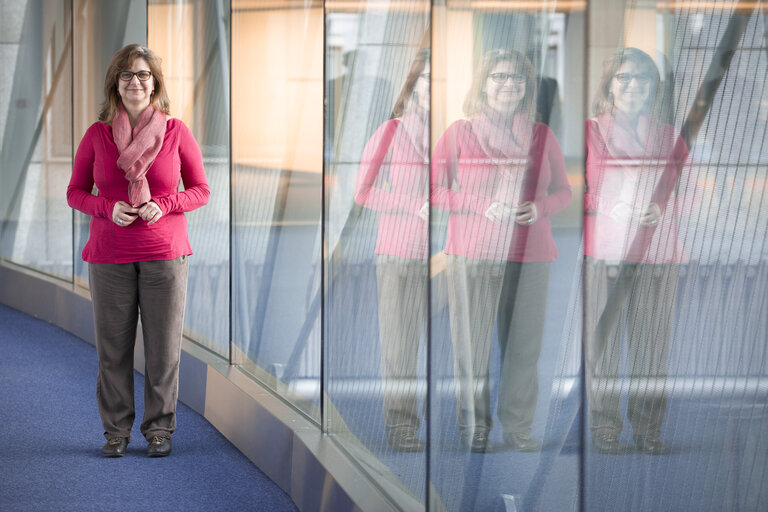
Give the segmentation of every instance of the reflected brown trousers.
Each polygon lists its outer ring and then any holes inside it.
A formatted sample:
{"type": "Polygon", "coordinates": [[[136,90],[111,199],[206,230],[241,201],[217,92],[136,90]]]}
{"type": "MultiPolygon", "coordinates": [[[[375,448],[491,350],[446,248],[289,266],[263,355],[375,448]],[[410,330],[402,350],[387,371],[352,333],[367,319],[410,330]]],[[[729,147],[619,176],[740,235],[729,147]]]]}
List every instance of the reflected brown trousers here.
{"type": "Polygon", "coordinates": [[[629,392],[628,416],[636,436],[658,437],[666,411],[667,395],[666,387],[667,365],[678,276],[678,269],[676,264],[642,264],[627,262],[621,264],[636,266],[635,279],[619,282],[619,267],[608,265],[604,261],[586,256],[584,265],[585,301],[585,352],[587,368],[586,379],[590,429],[594,431],[606,431],[617,434],[624,428],[619,407],[621,386],[620,364],[622,339],[627,331],[629,392]],[[595,337],[596,326],[601,314],[608,308],[622,307],[621,304],[607,303],[608,291],[615,287],[630,287],[627,303],[623,305],[620,320],[606,340],[595,337]]]}
{"type": "Polygon", "coordinates": [[[188,270],[187,256],[182,256],[172,260],[145,261],[125,264],[89,263],[90,288],[94,310],[96,344],[99,362],[97,381],[97,400],[106,438],[129,437],[135,417],[134,394],[134,349],[137,325],[140,316],[144,341],[145,369],[145,410],[140,432],[149,440],[154,436],[170,437],[176,427],[176,411],[178,391],[178,377],[188,270]]]}

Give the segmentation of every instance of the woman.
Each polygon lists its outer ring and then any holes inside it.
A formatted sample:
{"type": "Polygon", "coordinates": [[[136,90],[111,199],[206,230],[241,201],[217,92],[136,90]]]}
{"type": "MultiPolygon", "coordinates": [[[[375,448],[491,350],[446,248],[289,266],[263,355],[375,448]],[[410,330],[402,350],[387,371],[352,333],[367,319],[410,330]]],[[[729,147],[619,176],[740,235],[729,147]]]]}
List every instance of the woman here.
{"type": "Polygon", "coordinates": [[[623,427],[619,411],[618,372],[622,326],[619,319],[606,336],[597,333],[599,317],[626,318],[625,327],[629,344],[630,380],[628,417],[633,426],[637,449],[649,454],[663,454],[669,451],[659,438],[666,407],[665,376],[677,276],[676,267],[683,258],[678,246],[673,184],[663,173],[666,166],[679,164],[687,158],[687,148],[680,143],[674,129],[660,122],[660,77],[653,60],[641,50],[628,48],[620,51],[606,61],[593,108],[595,117],[586,124],[587,155],[584,229],[585,233],[585,345],[589,422],[594,446],[599,452],[613,454],[624,451],[617,439],[623,427]],[[621,289],[628,291],[628,300],[606,301],[606,294],[621,289]]]}
{"type": "Polygon", "coordinates": [[[415,436],[420,424],[416,386],[418,354],[425,316],[428,279],[427,272],[429,145],[430,63],[428,50],[421,50],[415,59],[394,108],[391,119],[378,128],[365,147],[355,190],[355,203],[380,213],[376,249],[376,265],[380,339],[382,355],[382,373],[385,389],[383,411],[388,442],[396,450],[406,452],[424,451],[424,444],[415,436]]]}
{"type": "Polygon", "coordinates": [[[517,451],[536,451],[540,444],[529,436],[538,395],[538,376],[537,365],[542,343],[550,262],[557,258],[549,217],[566,206],[572,198],[558,141],[546,125],[534,123],[536,80],[532,65],[524,56],[513,50],[495,50],[485,55],[479,64],[463,108],[469,119],[453,123],[437,144],[433,159],[432,204],[450,212],[445,252],[448,256],[448,292],[456,385],[458,422],[463,444],[475,453],[489,451],[488,435],[492,425],[489,398],[489,363],[494,317],[497,321],[502,360],[498,410],[506,444],[517,451]]]}
{"type": "Polygon", "coordinates": [[[179,363],[188,267],[187,256],[191,255],[184,213],[207,204],[210,194],[204,171],[200,150],[188,128],[179,120],[169,118],[169,102],[158,57],[150,49],[134,44],[122,48],[112,58],[105,77],[105,100],[96,123],[90,126],[78,147],[67,195],[69,205],[91,216],[90,235],[81,255],[88,262],[99,366],[97,382],[97,400],[107,442],[101,450],[105,457],[121,457],[125,453],[135,415],[133,389],[133,349],[139,315],[142,323],[145,357],[145,411],[140,430],[148,441],[147,456],[154,457],[170,455],[172,446],[171,438],[175,429],[179,363]],[[184,191],[178,192],[179,179],[184,183],[184,191]],[[98,190],[96,196],[92,192],[94,183],[98,190]]]}

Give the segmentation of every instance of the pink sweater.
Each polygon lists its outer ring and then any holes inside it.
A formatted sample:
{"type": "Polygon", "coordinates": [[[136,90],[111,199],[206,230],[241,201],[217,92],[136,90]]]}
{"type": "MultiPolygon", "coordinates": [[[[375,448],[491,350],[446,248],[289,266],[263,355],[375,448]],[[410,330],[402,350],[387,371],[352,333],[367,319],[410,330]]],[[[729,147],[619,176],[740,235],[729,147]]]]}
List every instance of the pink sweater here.
{"type": "Polygon", "coordinates": [[[678,136],[671,125],[651,124],[647,118],[641,118],[636,131],[619,113],[614,117],[604,114],[597,119],[587,121],[585,134],[587,146],[584,234],[585,255],[608,261],[624,261],[642,263],[679,263],[685,260],[678,239],[677,217],[681,211],[674,193],[676,181],[661,181],[665,167],[676,162],[684,163],[688,156],[687,146],[678,143],[678,136]],[[639,214],[655,202],[662,209],[662,216],[657,226],[653,229],[639,225],[639,214]],[[635,209],[636,214],[626,220],[611,214],[620,202],[635,209]],[[645,251],[635,249],[640,241],[645,251]]]}
{"type": "Polygon", "coordinates": [[[185,213],[207,204],[210,194],[205,174],[200,150],[191,132],[180,120],[169,118],[162,148],[146,175],[152,198],[164,213],[161,219],[151,226],[140,218],[124,228],[112,222],[112,214],[115,203],[120,200],[128,202],[128,182],[123,171],[117,167],[118,150],[113,139],[111,126],[101,122],[93,123],[86,132],[76,152],[73,173],[67,191],[67,201],[71,207],[91,216],[89,239],[82,252],[83,261],[95,263],[124,263],[154,260],[168,260],[192,253],[187,234],[185,213]],[[184,191],[178,192],[180,178],[184,185],[184,191]],[[98,189],[96,196],[93,192],[94,183],[98,189]]]}
{"type": "MultiPolygon", "coordinates": [[[[556,260],[558,254],[551,232],[550,216],[564,208],[570,202],[572,195],[565,171],[565,164],[559,144],[551,130],[544,124],[534,125],[529,151],[514,158],[497,159],[487,155],[475,134],[470,121],[462,120],[452,124],[438,142],[433,155],[431,201],[433,205],[450,212],[445,252],[474,259],[525,262],[556,260]],[[538,211],[538,220],[529,226],[522,226],[511,222],[494,222],[485,217],[485,212],[495,200],[516,206],[525,201],[534,201],[538,211]],[[505,184],[505,176],[514,181],[514,185],[505,184]]],[[[526,138],[531,133],[518,135],[526,138]]]]}
{"type": "Polygon", "coordinates": [[[375,253],[409,259],[422,259],[427,257],[428,224],[418,214],[423,204],[427,202],[429,167],[409,136],[404,124],[400,120],[394,119],[386,122],[377,130],[366,145],[362,158],[355,189],[355,200],[357,204],[380,212],[375,253]]]}

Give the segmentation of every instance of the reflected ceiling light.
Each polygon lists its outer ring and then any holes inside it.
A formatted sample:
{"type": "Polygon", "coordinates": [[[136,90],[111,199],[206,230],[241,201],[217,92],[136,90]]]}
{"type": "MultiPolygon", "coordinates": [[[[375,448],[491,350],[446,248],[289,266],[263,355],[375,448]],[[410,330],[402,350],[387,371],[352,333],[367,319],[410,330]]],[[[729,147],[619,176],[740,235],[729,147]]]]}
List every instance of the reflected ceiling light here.
{"type": "MultiPolygon", "coordinates": [[[[507,11],[545,11],[566,12],[585,11],[587,6],[587,0],[517,0],[470,0],[469,4],[472,9],[480,10],[507,11]]],[[[449,1],[449,9],[451,3],[449,1]]]]}
{"type": "Polygon", "coordinates": [[[302,9],[300,10],[318,9],[322,8],[322,0],[232,0],[231,5],[231,9],[236,12],[243,11],[270,11],[293,10],[302,9]]]}
{"type": "MultiPolygon", "coordinates": [[[[587,0],[449,0],[440,7],[451,10],[506,11],[543,11],[566,12],[585,11],[587,6],[587,0]]],[[[429,0],[326,0],[324,4],[327,10],[333,12],[356,12],[375,11],[428,13],[432,4],[429,0]]],[[[232,11],[270,11],[320,8],[324,3],[320,0],[232,0],[232,11]]]]}
{"type": "Polygon", "coordinates": [[[656,8],[660,10],[686,10],[690,11],[705,10],[716,10],[743,13],[748,13],[752,11],[763,2],[757,1],[728,1],[706,0],[670,0],[666,1],[660,1],[656,2],[656,8]]]}
{"type": "Polygon", "coordinates": [[[428,12],[430,8],[430,0],[332,0],[327,0],[325,4],[327,11],[338,12],[380,11],[397,12],[410,12],[423,13],[428,12]]]}

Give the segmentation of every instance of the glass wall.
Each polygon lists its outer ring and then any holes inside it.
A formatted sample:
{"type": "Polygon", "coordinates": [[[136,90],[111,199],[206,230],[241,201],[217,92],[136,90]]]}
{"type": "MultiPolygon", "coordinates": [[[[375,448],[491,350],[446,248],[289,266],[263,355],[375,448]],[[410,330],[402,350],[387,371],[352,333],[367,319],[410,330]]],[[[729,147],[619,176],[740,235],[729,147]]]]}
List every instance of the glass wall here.
{"type": "Polygon", "coordinates": [[[585,342],[588,413],[584,419],[583,509],[606,509],[619,502],[626,510],[757,510],[766,505],[766,467],[759,457],[768,449],[765,383],[767,367],[765,310],[756,305],[766,303],[766,104],[766,11],[754,2],[601,2],[589,2],[590,32],[589,98],[593,101],[593,118],[587,128],[587,217],[594,216],[590,227],[585,219],[585,342]],[[615,22],[597,25],[607,11],[615,22]],[[627,227],[616,240],[618,222],[627,227]],[[623,182],[614,180],[619,168],[623,182]]]}
{"type": "Polygon", "coordinates": [[[425,500],[426,457],[425,452],[427,348],[426,344],[428,269],[428,217],[430,142],[430,17],[429,2],[414,0],[393,4],[377,1],[360,2],[358,8],[328,3],[326,19],[325,229],[325,306],[324,311],[325,427],[352,456],[366,462],[380,485],[420,504],[425,500]]]}
{"type": "Polygon", "coordinates": [[[209,186],[212,191],[209,205],[187,214],[189,237],[195,256],[191,258],[185,318],[185,334],[222,357],[229,358],[230,316],[230,281],[229,277],[230,241],[229,223],[230,205],[230,51],[230,9],[227,1],[149,0],[147,7],[147,44],[160,56],[171,102],[172,115],[182,120],[192,131],[201,149],[209,186]]]}
{"type": "Polygon", "coordinates": [[[67,208],[65,192],[77,143],[98,114],[107,62],[126,43],[146,41],[162,58],[174,115],[190,127],[201,148],[212,194],[208,206],[187,215],[193,250],[185,328],[187,337],[244,371],[316,422],[397,508],[409,510],[759,510],[767,502],[768,294],[768,144],[768,38],[765,3],[729,0],[703,2],[640,0],[443,1],[411,0],[120,0],[0,0],[0,254],[0,258],[87,290],[87,268],[79,257],[88,235],[88,218],[67,208]]]}
{"type": "Polygon", "coordinates": [[[66,189],[72,164],[72,39],[71,8],[68,2],[38,0],[6,2],[8,15],[3,17],[3,64],[6,71],[3,83],[0,152],[0,255],[8,260],[56,277],[72,279],[72,214],[62,193],[66,189]]]}
{"type": "MultiPolygon", "coordinates": [[[[430,385],[430,510],[496,510],[522,505],[540,465],[558,450],[546,420],[551,406],[564,398],[559,367],[562,334],[567,322],[580,261],[583,167],[583,103],[577,83],[585,53],[583,8],[564,8],[552,2],[535,9],[517,2],[449,2],[433,11],[433,85],[431,202],[430,385]]],[[[551,462],[559,477],[540,505],[542,510],[565,510],[575,501],[578,477],[578,457],[573,454],[551,462]]],[[[578,368],[572,367],[568,379],[577,377],[578,368]]]]}
{"type": "Polygon", "coordinates": [[[271,2],[233,0],[232,8],[232,263],[233,362],[255,375],[266,385],[288,399],[319,423],[320,382],[321,228],[323,78],[323,11],[321,2],[297,2],[290,0],[271,2]]]}

